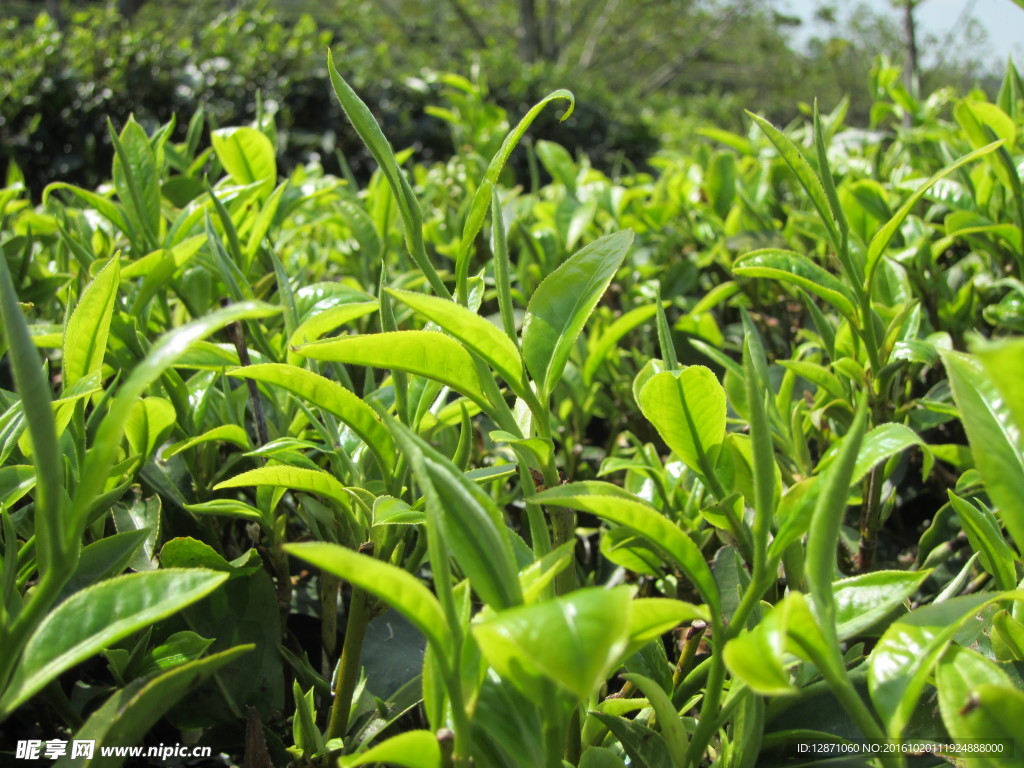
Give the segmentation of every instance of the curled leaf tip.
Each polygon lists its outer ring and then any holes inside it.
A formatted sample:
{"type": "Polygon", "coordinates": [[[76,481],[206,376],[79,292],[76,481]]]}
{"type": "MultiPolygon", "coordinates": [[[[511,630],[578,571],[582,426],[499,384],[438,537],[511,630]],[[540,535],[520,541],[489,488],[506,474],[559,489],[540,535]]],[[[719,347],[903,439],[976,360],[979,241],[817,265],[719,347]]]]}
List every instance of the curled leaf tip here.
{"type": "Polygon", "coordinates": [[[566,99],[569,103],[565,110],[559,119],[560,122],[565,122],[573,113],[575,106],[575,96],[571,91],[565,90],[556,92],[560,97],[566,99]]]}

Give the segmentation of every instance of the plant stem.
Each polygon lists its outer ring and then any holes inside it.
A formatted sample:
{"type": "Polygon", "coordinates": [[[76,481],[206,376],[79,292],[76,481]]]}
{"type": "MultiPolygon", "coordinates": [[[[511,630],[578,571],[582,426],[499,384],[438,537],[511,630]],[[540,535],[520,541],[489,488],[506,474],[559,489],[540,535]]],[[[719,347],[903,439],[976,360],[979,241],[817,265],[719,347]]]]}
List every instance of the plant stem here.
{"type": "Polygon", "coordinates": [[[336,576],[323,572],[320,577],[321,617],[322,674],[329,679],[337,647],[337,603],[340,590],[340,580],[336,576]]]}
{"type": "Polygon", "coordinates": [[[725,664],[722,650],[725,642],[725,630],[720,618],[713,616],[712,639],[715,646],[712,653],[698,725],[686,754],[686,765],[698,766],[712,738],[718,717],[719,704],[725,679],[725,664]]]}
{"type": "Polygon", "coordinates": [[[770,585],[770,579],[766,577],[766,573],[761,563],[756,563],[750,584],[742,596],[739,604],[730,619],[728,634],[729,639],[739,634],[745,626],[747,617],[757,604],[764,593],[770,585]]]}
{"type": "MultiPolygon", "coordinates": [[[[548,509],[551,521],[552,541],[553,549],[574,539],[575,534],[575,514],[573,510],[559,507],[553,507],[548,509]]],[[[555,578],[555,591],[557,595],[566,595],[576,587],[576,575],[574,567],[569,567],[560,572],[555,578]]],[[[557,487],[561,482],[553,458],[544,469],[544,482],[547,487],[557,487]]]]}
{"type": "MultiPolygon", "coordinates": [[[[885,741],[886,735],[857,692],[850,680],[844,663],[839,655],[838,644],[831,644],[833,659],[829,659],[821,654],[809,643],[802,642],[799,636],[795,640],[805,655],[818,670],[846,712],[848,712],[865,738],[874,741],[885,741]]],[[[881,757],[884,766],[901,766],[906,763],[900,756],[881,757]]]]}
{"type": "Polygon", "coordinates": [[[697,619],[692,622],[690,627],[686,631],[680,650],[680,656],[673,675],[673,689],[678,688],[692,669],[694,660],[697,650],[707,628],[707,622],[697,619]]]}
{"type": "Polygon", "coordinates": [[[359,675],[361,650],[369,617],[367,593],[361,589],[353,587],[338,677],[334,700],[325,739],[342,738],[347,730],[353,696],[359,675]]]}
{"type": "MultiPolygon", "coordinates": [[[[256,381],[247,377],[246,382],[257,440],[257,447],[261,447],[269,441],[268,431],[264,412],[256,381]]],[[[237,321],[228,325],[225,330],[230,340],[235,347],[241,366],[250,366],[251,362],[241,322],[237,321]]]]}
{"type": "Polygon", "coordinates": [[[563,753],[565,742],[564,724],[559,700],[552,690],[545,698],[543,705],[543,734],[545,757],[544,768],[562,768],[563,753]]]}
{"type": "Polygon", "coordinates": [[[872,567],[876,542],[876,534],[880,524],[879,517],[881,492],[880,467],[876,467],[871,470],[865,484],[866,488],[863,506],[860,518],[860,531],[858,561],[858,568],[860,572],[865,573],[872,567]]]}
{"type": "Polygon", "coordinates": [[[565,753],[564,758],[571,764],[576,765],[579,761],[582,753],[581,732],[580,710],[578,705],[574,705],[568,725],[566,737],[565,753]]]}

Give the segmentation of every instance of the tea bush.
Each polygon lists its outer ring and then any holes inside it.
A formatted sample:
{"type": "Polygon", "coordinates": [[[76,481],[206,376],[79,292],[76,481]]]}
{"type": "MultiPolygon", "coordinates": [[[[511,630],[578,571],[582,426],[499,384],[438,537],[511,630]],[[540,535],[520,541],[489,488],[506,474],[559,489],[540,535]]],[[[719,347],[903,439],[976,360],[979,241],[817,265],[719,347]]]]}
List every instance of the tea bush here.
{"type": "Polygon", "coordinates": [[[846,128],[843,107],[781,130],[755,114],[745,135],[706,126],[703,144],[652,160],[657,172],[612,177],[554,142],[537,141],[534,154],[552,182],[528,185],[504,167],[539,113],[574,108],[569,91],[549,93],[503,138],[500,115],[458,77],[445,79],[456,155],[425,165],[394,153],[369,109],[329,60],[328,75],[350,125],[379,165],[365,185],[328,175],[314,162],[279,173],[273,120],[207,131],[201,114],[179,142],[170,123],[149,132],[131,118],[114,131],[111,182],[95,190],[56,181],[34,207],[14,165],[0,198],[2,355],[13,379],[0,392],[0,639],[0,727],[6,739],[96,739],[100,745],[188,742],[248,765],[613,766],[765,765],[865,740],[903,746],[865,760],[904,766],[908,744],[926,744],[969,765],[1008,765],[1024,707],[1021,554],[1024,541],[1022,274],[1024,86],[1011,64],[994,103],[977,94],[913,99],[883,62],[873,76],[878,131],[846,128]]]}
{"type": "MultiPolygon", "coordinates": [[[[199,105],[211,125],[238,125],[257,118],[257,113],[272,114],[279,134],[278,155],[287,170],[314,157],[337,174],[341,172],[336,154],[339,150],[357,177],[365,181],[372,171],[372,158],[355,136],[336,129],[343,115],[322,85],[327,79],[322,53],[334,41],[350,72],[366,73],[355,80],[397,147],[413,147],[424,162],[439,160],[451,154],[451,138],[443,122],[428,114],[428,107],[436,106],[445,87],[426,56],[411,56],[409,62],[395,63],[389,51],[377,49],[345,26],[336,36],[306,15],[284,21],[268,9],[242,8],[216,14],[199,6],[178,13],[173,19],[144,14],[129,24],[111,6],[76,11],[63,33],[43,14],[32,24],[19,24],[14,18],[0,19],[0,171],[12,160],[21,168],[36,200],[47,183],[59,179],[92,188],[103,182],[114,153],[107,131],[107,119],[122,126],[131,115],[150,131],[175,116],[190,115],[199,105]]],[[[623,113],[611,120],[614,95],[595,87],[571,124],[556,132],[560,141],[574,150],[587,151],[604,168],[625,160],[639,166],[658,148],[652,132],[639,117],[623,113]]],[[[544,94],[542,73],[529,74],[512,62],[498,70],[516,74],[491,83],[492,99],[517,115],[544,94]]],[[[536,137],[554,138],[556,127],[542,118],[536,137]]],[[[172,137],[184,139],[186,124],[180,124],[172,137]]]]}

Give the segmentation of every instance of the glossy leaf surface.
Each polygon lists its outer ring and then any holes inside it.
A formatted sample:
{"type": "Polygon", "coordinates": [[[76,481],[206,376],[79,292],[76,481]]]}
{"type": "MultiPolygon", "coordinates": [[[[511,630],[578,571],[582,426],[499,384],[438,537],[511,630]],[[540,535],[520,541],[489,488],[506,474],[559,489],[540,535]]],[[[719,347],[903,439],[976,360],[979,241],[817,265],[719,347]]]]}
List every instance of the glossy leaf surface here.
{"type": "Polygon", "coordinates": [[[19,667],[0,701],[0,715],[7,714],[62,673],[120,639],[176,612],[213,591],[226,579],[226,575],[202,569],[183,570],[167,569],[122,576],[105,581],[77,593],[54,609],[39,625],[30,637],[19,667]]]}
{"type": "Polygon", "coordinates": [[[522,335],[523,357],[527,367],[542,393],[551,393],[561,376],[574,345],[587,320],[621,264],[633,240],[632,231],[624,231],[598,239],[569,258],[543,281],[531,298],[524,318],[522,335]]]}

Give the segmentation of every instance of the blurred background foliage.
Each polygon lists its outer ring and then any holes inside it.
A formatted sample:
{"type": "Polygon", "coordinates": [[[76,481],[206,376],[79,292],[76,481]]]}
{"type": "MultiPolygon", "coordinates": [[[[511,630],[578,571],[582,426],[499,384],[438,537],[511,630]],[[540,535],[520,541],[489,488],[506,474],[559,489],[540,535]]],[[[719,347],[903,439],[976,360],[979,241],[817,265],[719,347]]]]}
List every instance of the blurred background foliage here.
{"type": "MultiPolygon", "coordinates": [[[[258,112],[273,115],[279,130],[278,147],[284,169],[314,158],[329,172],[343,172],[346,162],[357,177],[366,178],[373,165],[328,94],[324,49],[331,45],[340,68],[370,105],[397,149],[414,148],[418,159],[428,163],[451,155],[452,133],[443,116],[426,106],[447,100],[450,109],[483,109],[481,99],[460,102],[460,86],[439,73],[460,72],[498,108],[472,117],[480,131],[503,135],[507,114],[518,116],[555,87],[571,87],[579,101],[572,119],[556,128],[557,116],[547,112],[533,129],[532,139],[554,138],[572,151],[586,151],[596,167],[610,172],[643,164],[660,148],[682,147],[704,121],[739,130],[745,107],[785,124],[801,99],[815,93],[824,110],[833,108],[846,93],[852,99],[848,123],[870,123],[869,69],[876,54],[900,58],[905,44],[898,25],[863,6],[819,6],[817,36],[804,46],[796,43],[802,21],[761,0],[264,0],[209,0],[199,3],[176,0],[7,0],[0,8],[0,172],[12,157],[24,171],[34,195],[56,178],[94,188],[108,172],[111,156],[106,120],[120,127],[132,113],[147,129],[202,107],[213,125],[235,125],[254,120],[258,112]]],[[[921,92],[943,84],[963,92],[972,87],[993,88],[997,78],[981,65],[984,37],[976,31],[960,36],[959,49],[922,61],[921,92]]],[[[935,50],[935,41],[921,41],[922,50],[935,50]]]]}

